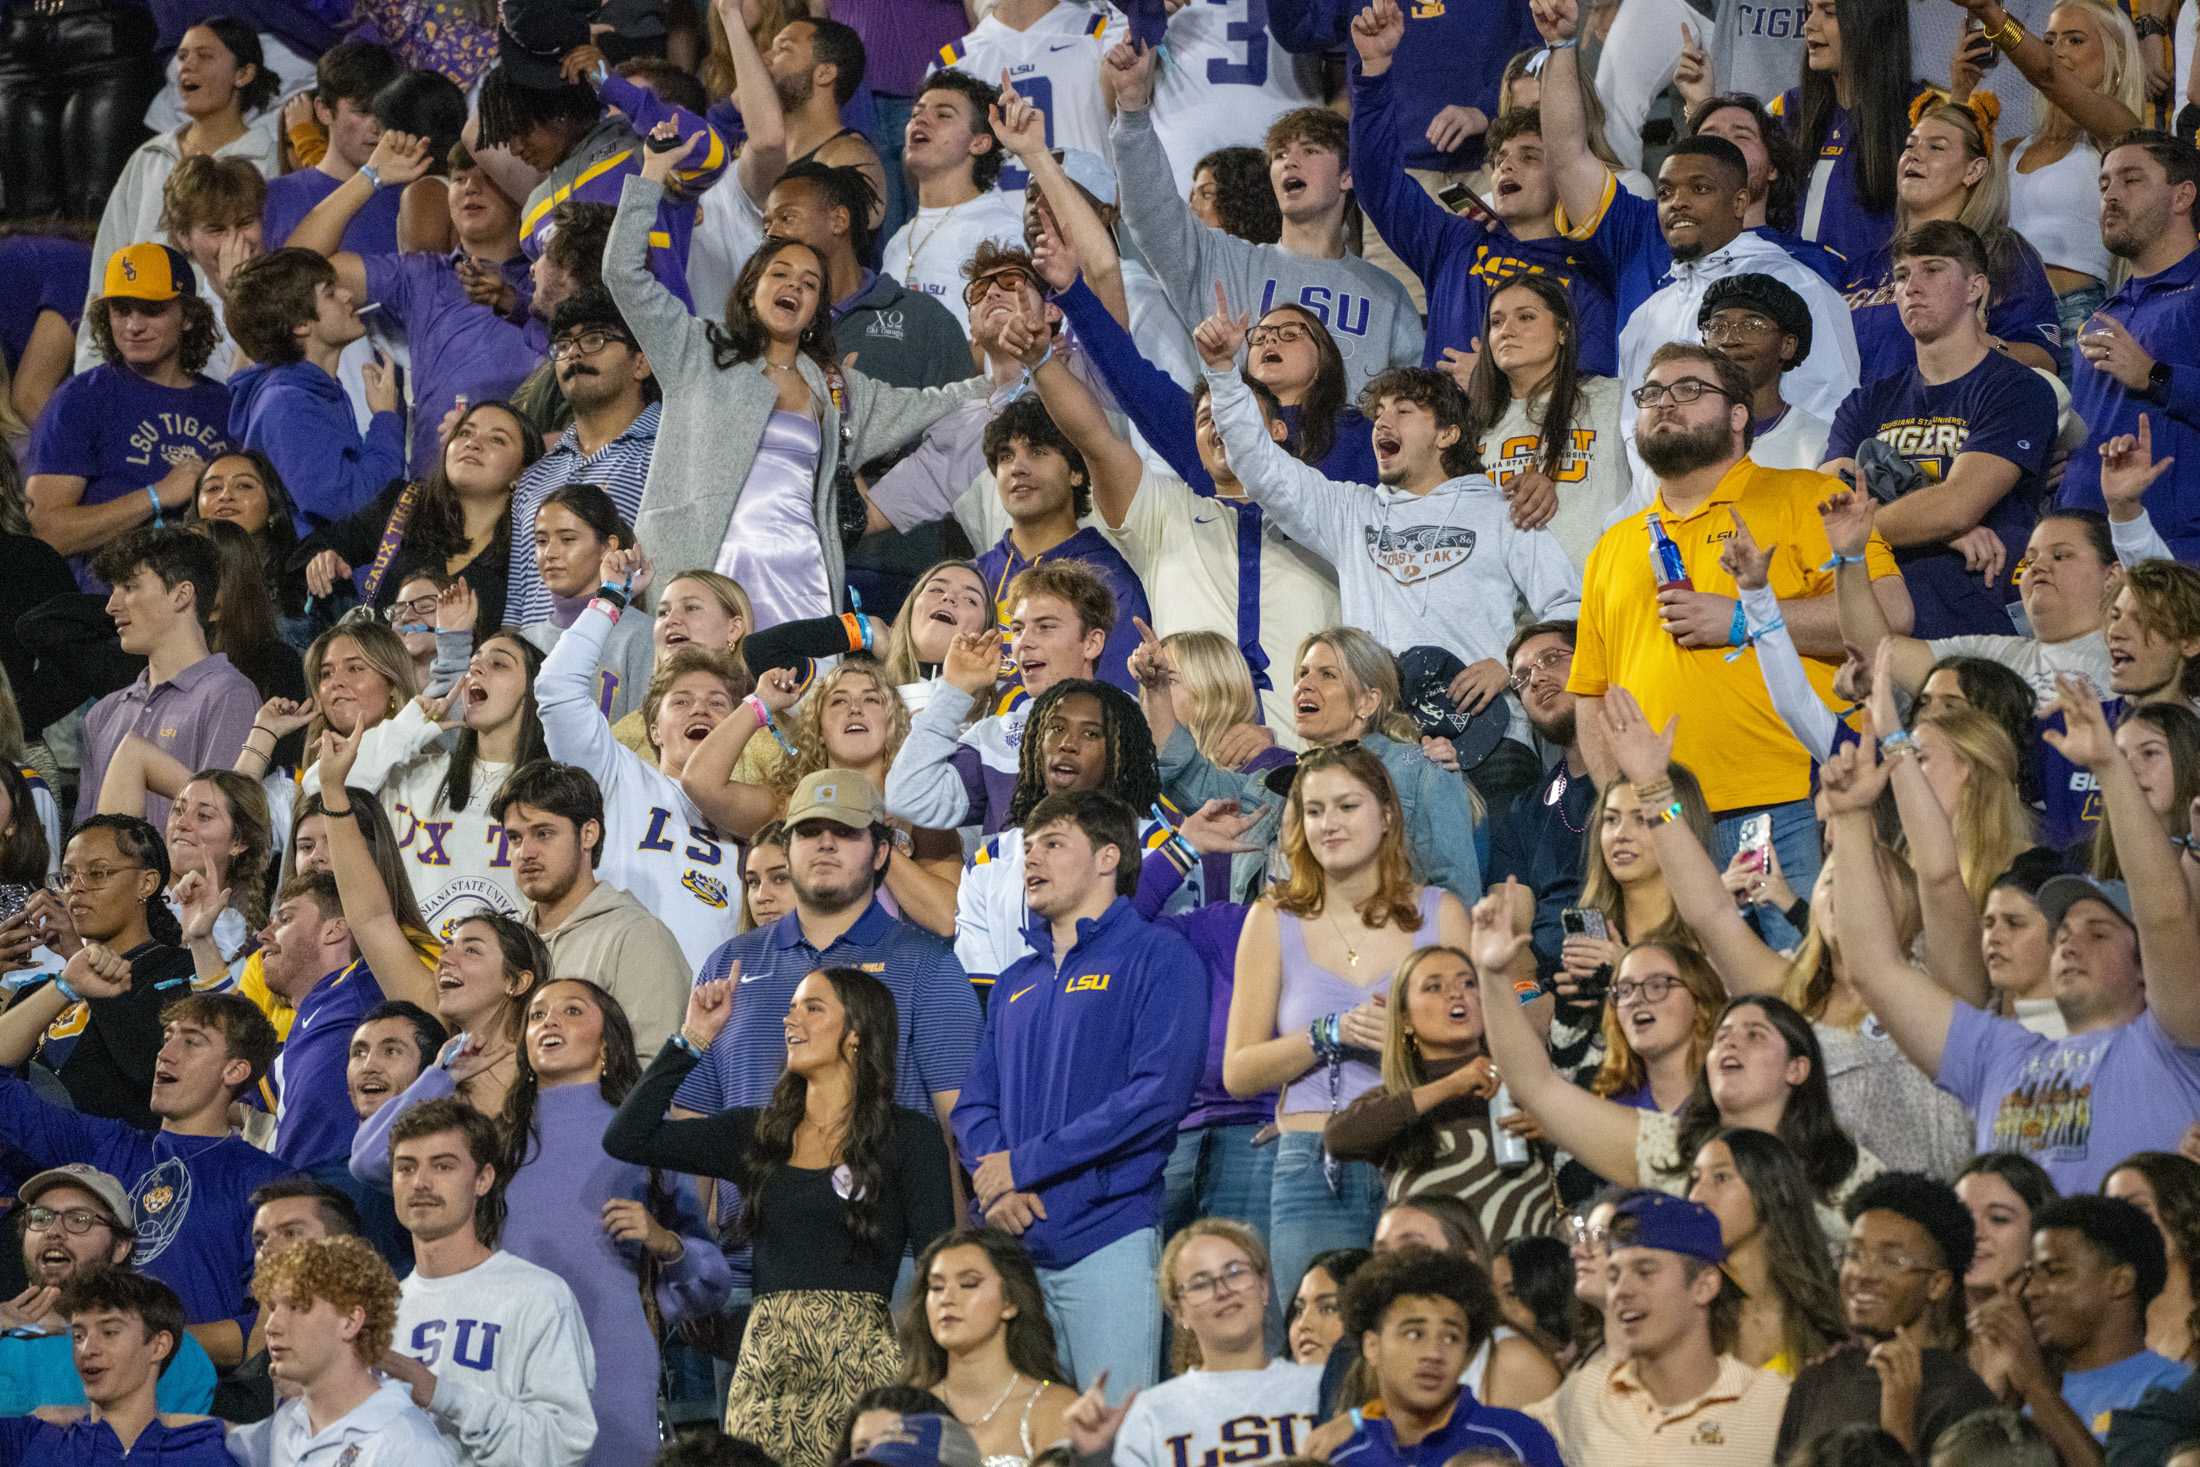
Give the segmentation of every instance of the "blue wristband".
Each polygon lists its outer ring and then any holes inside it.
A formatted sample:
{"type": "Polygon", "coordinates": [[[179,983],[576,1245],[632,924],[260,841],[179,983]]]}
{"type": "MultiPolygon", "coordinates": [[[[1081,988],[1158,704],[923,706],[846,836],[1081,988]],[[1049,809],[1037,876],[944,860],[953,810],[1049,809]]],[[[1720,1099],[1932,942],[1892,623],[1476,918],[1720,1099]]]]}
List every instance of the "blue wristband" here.
{"type": "Polygon", "coordinates": [[[1837,552],[1819,569],[1837,571],[1846,565],[1864,565],[1867,561],[1865,555],[1847,555],[1837,552]]]}
{"type": "Polygon", "coordinates": [[[1729,635],[1729,645],[1738,648],[1743,647],[1747,640],[1747,630],[1746,611],[1741,601],[1737,598],[1729,635]]]}
{"type": "Polygon", "coordinates": [[[83,1002],[83,996],[74,989],[60,974],[56,974],[53,979],[53,989],[71,1004],[83,1002]]]}

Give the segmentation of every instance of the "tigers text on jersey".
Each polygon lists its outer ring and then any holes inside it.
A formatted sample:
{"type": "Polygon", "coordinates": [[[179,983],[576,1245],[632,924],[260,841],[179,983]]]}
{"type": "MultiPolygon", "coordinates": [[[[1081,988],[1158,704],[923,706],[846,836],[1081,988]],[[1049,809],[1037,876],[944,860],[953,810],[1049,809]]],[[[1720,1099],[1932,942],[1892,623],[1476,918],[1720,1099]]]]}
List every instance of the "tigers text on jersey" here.
{"type": "MultiPolygon", "coordinates": [[[[998,86],[1005,71],[1018,93],[1033,102],[1046,116],[1046,143],[1049,148],[1076,147],[1107,159],[1108,110],[1100,85],[1100,63],[1107,48],[1129,33],[1128,23],[1112,4],[1088,5],[1079,0],[1062,0],[1025,30],[1015,30],[991,13],[966,36],[940,50],[935,69],[955,67],[998,86]]],[[[998,188],[1019,195],[1030,179],[1026,171],[1012,163],[1003,169],[998,188]]]]}

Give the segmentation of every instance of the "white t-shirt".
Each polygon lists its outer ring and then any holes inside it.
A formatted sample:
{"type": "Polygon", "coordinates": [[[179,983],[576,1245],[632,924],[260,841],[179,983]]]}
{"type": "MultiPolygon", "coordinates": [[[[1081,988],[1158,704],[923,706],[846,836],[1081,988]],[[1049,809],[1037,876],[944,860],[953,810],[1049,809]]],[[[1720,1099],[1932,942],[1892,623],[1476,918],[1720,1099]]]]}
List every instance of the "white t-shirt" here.
{"type": "Polygon", "coordinates": [[[589,1333],[573,1291],[558,1275],[500,1250],[475,1267],[455,1275],[426,1279],[416,1272],[403,1281],[392,1348],[432,1369],[437,1381],[429,1410],[467,1467],[580,1467],[597,1436],[590,1396],[597,1372],[589,1333]]]}
{"type": "Polygon", "coordinates": [[[2110,696],[2110,665],[2103,632],[2097,631],[2053,645],[2018,635],[1963,635],[1929,640],[1928,644],[1936,659],[1961,655],[1975,656],[2002,663],[2023,677],[2038,696],[2043,717],[2060,695],[2054,681],[2059,674],[2070,673],[2089,679],[2103,698],[2110,696]]]}
{"type": "MultiPolygon", "coordinates": [[[[1092,5],[1063,0],[1021,32],[989,14],[966,36],[942,49],[933,69],[957,68],[998,86],[1005,70],[1017,90],[1046,114],[1046,144],[1051,148],[1075,147],[1106,160],[1109,116],[1100,81],[1101,60],[1108,48],[1129,34],[1129,23],[1111,3],[1092,5]]],[[[1012,161],[1003,169],[999,189],[1016,195],[1019,209],[1029,175],[1012,161]]]]}
{"type": "Polygon", "coordinates": [[[889,239],[883,251],[884,268],[907,288],[930,295],[951,312],[967,334],[970,325],[962,291],[967,283],[962,271],[981,243],[990,240],[1020,249],[1023,244],[1022,194],[995,191],[952,206],[922,208],[889,239]]]}
{"type": "Polygon", "coordinates": [[[1185,5],[1167,20],[1164,58],[1158,74],[1152,108],[1154,126],[1167,149],[1179,194],[1189,197],[1196,163],[1210,152],[1230,146],[1262,146],[1267,128],[1286,111],[1321,104],[1321,95],[1300,59],[1283,49],[1269,33],[1264,4],[1255,9],[1254,0],[1209,0],[1185,5]]]}
{"type": "Polygon", "coordinates": [[[1316,1426],[1321,1367],[1277,1359],[1258,1371],[1211,1372],[1197,1368],[1139,1393],[1127,1411],[1115,1444],[1116,1467],[1173,1467],[1182,1463],[1226,1463],[1242,1467],[1303,1454],[1304,1441],[1316,1426]]]}
{"type": "Polygon", "coordinates": [[[1830,423],[1791,403],[1774,428],[1753,438],[1749,450],[1751,460],[1767,468],[1816,470],[1825,460],[1824,452],[1830,433],[1830,423]]]}
{"type": "MultiPolygon", "coordinates": [[[[1239,645],[1240,510],[1229,501],[1199,497],[1182,479],[1148,468],[1120,530],[1102,528],[1145,584],[1168,589],[1153,601],[1155,631],[1162,636],[1195,629],[1217,632],[1239,645]]],[[[1259,693],[1264,719],[1286,747],[1299,748],[1291,700],[1293,672],[1289,662],[1305,637],[1340,622],[1338,576],[1328,561],[1285,536],[1272,516],[1263,515],[1257,551],[1260,643],[1271,660],[1267,675],[1272,686],[1259,693]]]]}

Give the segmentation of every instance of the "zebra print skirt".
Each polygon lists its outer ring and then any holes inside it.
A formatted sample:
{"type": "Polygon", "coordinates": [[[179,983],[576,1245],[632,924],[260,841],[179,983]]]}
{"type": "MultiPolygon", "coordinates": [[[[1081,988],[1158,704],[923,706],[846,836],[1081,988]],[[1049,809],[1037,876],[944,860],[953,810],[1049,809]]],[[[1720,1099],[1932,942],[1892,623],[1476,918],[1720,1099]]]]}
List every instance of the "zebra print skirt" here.
{"type": "Polygon", "coordinates": [[[886,1299],[871,1292],[800,1290],[767,1294],[755,1299],[729,1389],[724,1429],[727,1435],[752,1439],[786,1467],[830,1467],[842,1422],[860,1393],[899,1380],[904,1364],[886,1299]]]}

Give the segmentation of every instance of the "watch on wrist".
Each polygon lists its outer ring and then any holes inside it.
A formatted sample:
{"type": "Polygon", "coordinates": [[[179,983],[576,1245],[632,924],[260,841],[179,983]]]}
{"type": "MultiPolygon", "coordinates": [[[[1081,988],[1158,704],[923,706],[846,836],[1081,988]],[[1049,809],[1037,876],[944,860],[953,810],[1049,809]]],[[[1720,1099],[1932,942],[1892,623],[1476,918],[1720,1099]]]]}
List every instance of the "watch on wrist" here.
{"type": "Polygon", "coordinates": [[[2161,401],[2170,383],[2171,371],[2170,365],[2163,361],[2155,361],[2148,371],[2147,394],[2156,401],[2161,401]]]}

